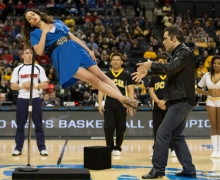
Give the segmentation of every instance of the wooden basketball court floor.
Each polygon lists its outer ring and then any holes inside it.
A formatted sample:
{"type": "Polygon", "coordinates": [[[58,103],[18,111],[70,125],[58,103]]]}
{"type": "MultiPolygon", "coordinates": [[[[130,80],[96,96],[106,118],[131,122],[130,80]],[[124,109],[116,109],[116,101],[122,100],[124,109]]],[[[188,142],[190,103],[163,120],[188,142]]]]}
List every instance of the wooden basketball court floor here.
{"type": "MultiPolygon", "coordinates": [[[[122,148],[122,152],[121,156],[112,156],[112,168],[104,170],[90,170],[92,180],[135,180],[142,179],[141,176],[149,172],[152,166],[150,154],[152,153],[153,140],[124,140],[122,148]]],[[[79,168],[83,168],[83,151],[85,146],[105,146],[105,140],[70,140],[66,141],[61,139],[57,140],[46,140],[46,144],[49,156],[45,157],[39,155],[39,152],[36,146],[36,140],[31,140],[31,165],[34,165],[40,168],[53,167],[58,167],[57,162],[60,167],[79,168]],[[58,163],[62,151],[65,147],[65,151],[63,155],[62,160],[58,163]],[[65,142],[67,142],[66,147],[65,142]]],[[[197,178],[192,179],[220,179],[220,159],[212,158],[209,157],[212,152],[211,139],[187,139],[187,143],[191,152],[193,159],[193,163],[195,164],[197,171],[197,178]],[[213,174],[211,170],[215,170],[213,174]],[[202,174],[203,171],[207,172],[202,174]]],[[[25,142],[21,156],[12,156],[11,154],[15,146],[14,140],[4,140],[0,140],[0,179],[5,180],[10,179],[14,168],[21,166],[27,165],[27,139],[25,142]]],[[[181,171],[181,166],[176,157],[169,156],[166,172],[166,176],[160,179],[188,179],[186,178],[180,178],[175,176],[175,173],[181,171]]]]}

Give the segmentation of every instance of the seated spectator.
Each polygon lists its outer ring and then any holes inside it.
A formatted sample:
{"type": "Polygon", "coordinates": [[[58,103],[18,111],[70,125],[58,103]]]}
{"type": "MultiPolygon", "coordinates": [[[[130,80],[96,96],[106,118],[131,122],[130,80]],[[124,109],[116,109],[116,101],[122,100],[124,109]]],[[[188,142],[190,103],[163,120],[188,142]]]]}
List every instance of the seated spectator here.
{"type": "Polygon", "coordinates": [[[108,0],[106,6],[105,5],[106,15],[110,16],[109,15],[113,16],[114,14],[113,9],[114,11],[114,8],[111,0],[108,0]]]}
{"type": "Polygon", "coordinates": [[[96,25],[94,29],[96,33],[101,34],[99,33],[104,34],[105,32],[105,28],[101,22],[100,20],[96,20],[96,25]]]}
{"type": "Polygon", "coordinates": [[[216,43],[213,38],[210,38],[209,44],[211,48],[216,48],[216,43]]]}
{"type": "Polygon", "coordinates": [[[199,56],[200,54],[199,50],[197,46],[194,46],[193,52],[194,54],[194,56],[199,56]]]}
{"type": "Polygon", "coordinates": [[[162,7],[162,11],[164,16],[168,13],[171,13],[172,11],[170,4],[166,4],[162,7]]]}
{"type": "Polygon", "coordinates": [[[94,27],[92,22],[88,19],[86,19],[84,26],[83,24],[86,35],[93,31],[93,27],[94,27]]]}
{"type": "Polygon", "coordinates": [[[153,47],[153,51],[157,51],[159,47],[158,40],[155,38],[152,39],[154,40],[150,43],[150,47],[151,45],[153,47]]]}
{"type": "Polygon", "coordinates": [[[211,67],[211,61],[213,57],[213,55],[209,55],[206,59],[204,63],[204,67],[208,69],[208,71],[211,67]]]}
{"type": "Polygon", "coordinates": [[[141,37],[143,34],[143,32],[139,25],[137,25],[134,29],[134,30],[133,34],[135,38],[141,37]]]}
{"type": "Polygon", "coordinates": [[[18,43],[21,48],[22,46],[22,35],[20,31],[19,31],[15,38],[16,42],[18,43]]]}
{"type": "Polygon", "coordinates": [[[13,56],[13,60],[14,58],[18,52],[19,48],[17,43],[15,42],[13,42],[11,46],[9,48],[9,53],[13,56]]]}
{"type": "Polygon", "coordinates": [[[0,89],[0,93],[5,93],[6,95],[10,92],[10,88],[8,87],[7,83],[4,79],[3,77],[1,80],[0,89]]]}
{"type": "Polygon", "coordinates": [[[57,74],[55,69],[52,65],[52,67],[49,67],[46,71],[46,76],[48,77],[49,83],[54,85],[57,84],[58,79],[57,78],[57,74]]]}
{"type": "Polygon", "coordinates": [[[101,54],[101,59],[98,65],[99,68],[104,69],[109,69],[111,67],[110,62],[109,56],[106,50],[103,50],[101,54]]]}
{"type": "Polygon", "coordinates": [[[160,6],[156,4],[154,10],[154,14],[156,18],[157,27],[158,29],[161,25],[161,22],[163,18],[162,10],[160,6]]]}
{"type": "Polygon", "coordinates": [[[207,53],[209,54],[214,54],[214,48],[212,47],[211,46],[209,42],[207,44],[207,48],[204,49],[209,52],[207,53]]]}
{"type": "Polygon", "coordinates": [[[11,67],[7,67],[5,70],[5,72],[3,78],[5,81],[10,82],[12,75],[12,68],[11,67]]]}
{"type": "Polygon", "coordinates": [[[145,59],[154,59],[158,56],[157,55],[153,50],[153,47],[151,47],[153,46],[149,47],[148,51],[145,52],[143,56],[145,59]]]}
{"type": "Polygon", "coordinates": [[[56,11],[58,15],[65,14],[65,9],[66,7],[62,0],[59,0],[59,1],[55,6],[56,11]]]}
{"type": "Polygon", "coordinates": [[[8,48],[6,48],[3,50],[3,54],[0,58],[3,60],[5,67],[10,66],[12,66],[13,58],[13,57],[10,53],[9,55],[9,51],[8,48]]]}
{"type": "Polygon", "coordinates": [[[86,5],[85,0],[80,0],[80,3],[78,5],[78,12],[83,18],[86,14],[87,9],[86,5]]]}
{"type": "Polygon", "coordinates": [[[43,96],[43,99],[42,106],[54,106],[55,105],[54,102],[50,101],[50,95],[47,93],[46,92],[43,96]]]}
{"type": "Polygon", "coordinates": [[[122,37],[121,40],[122,40],[119,44],[119,49],[122,51],[129,51],[130,50],[130,46],[131,46],[126,37],[122,37]]]}
{"type": "Polygon", "coordinates": [[[169,18],[171,18],[171,13],[167,12],[169,13],[166,13],[163,17],[162,21],[160,22],[163,24],[164,28],[168,25],[166,24],[169,24],[169,18]]]}
{"type": "Polygon", "coordinates": [[[11,45],[9,42],[7,37],[4,37],[3,42],[3,46],[7,48],[8,50],[11,45]]]}
{"type": "Polygon", "coordinates": [[[47,87],[44,89],[44,93],[45,92],[49,94],[52,94],[50,93],[54,92],[55,87],[52,83],[48,83],[47,87]]]}
{"type": "Polygon", "coordinates": [[[83,95],[85,91],[89,91],[89,88],[86,83],[81,80],[80,79],[77,83],[70,87],[72,88],[70,89],[72,96],[72,100],[75,101],[83,101],[83,95]]]}
{"type": "Polygon", "coordinates": [[[140,16],[141,8],[142,10],[141,5],[139,1],[140,0],[136,0],[134,1],[133,2],[133,6],[135,14],[135,17],[139,17],[140,16]]]}
{"type": "Polygon", "coordinates": [[[105,38],[107,37],[103,38],[103,40],[100,44],[99,46],[100,50],[109,50],[110,48],[108,41],[107,43],[107,38],[105,38]]]}
{"type": "Polygon", "coordinates": [[[134,50],[141,50],[140,46],[136,40],[131,40],[131,48],[129,49],[134,50]]]}
{"type": "Polygon", "coordinates": [[[38,64],[43,65],[47,65],[51,63],[50,61],[50,57],[46,54],[44,53],[40,56],[38,56],[37,54],[36,59],[38,63],[38,64]]]}
{"type": "MultiPolygon", "coordinates": [[[[193,17],[191,11],[188,9],[187,8],[185,15],[184,13],[184,18],[185,20],[189,19],[193,19],[193,17]]],[[[198,19],[196,20],[200,21],[198,19]]],[[[199,22],[199,23],[200,23],[201,22],[199,22]]]]}
{"type": "Polygon", "coordinates": [[[3,0],[0,0],[0,15],[2,15],[5,10],[6,12],[6,7],[7,9],[5,2],[4,4],[3,0]]]}
{"type": "Polygon", "coordinates": [[[195,45],[198,47],[203,48],[207,48],[208,45],[207,44],[200,36],[199,38],[197,38],[196,42],[195,40],[195,45]]]}
{"type": "Polygon", "coordinates": [[[115,3],[113,5],[114,11],[114,15],[119,16],[121,15],[121,11],[122,7],[121,3],[117,0],[115,0],[115,3]]]}
{"type": "Polygon", "coordinates": [[[55,1],[53,0],[48,0],[46,4],[46,9],[48,13],[49,14],[53,14],[53,13],[55,9],[55,1]]]}
{"type": "Polygon", "coordinates": [[[5,103],[9,103],[7,104],[11,105],[14,104],[10,101],[7,101],[6,98],[6,94],[4,93],[0,93],[0,106],[2,106],[4,102],[5,103]]]}
{"type": "Polygon", "coordinates": [[[34,9],[35,7],[35,2],[34,4],[32,0],[28,0],[30,1],[27,3],[26,3],[25,7],[26,5],[26,9],[34,9]]]}
{"type": "Polygon", "coordinates": [[[74,32],[75,20],[69,15],[66,16],[66,21],[65,19],[64,24],[65,24],[69,27],[71,32],[74,32]]]}
{"type": "Polygon", "coordinates": [[[204,67],[204,65],[202,61],[201,63],[200,61],[199,66],[196,70],[197,83],[198,82],[199,82],[201,78],[202,78],[204,74],[208,72],[208,69],[204,67]]]}
{"type": "Polygon", "coordinates": [[[23,16],[25,9],[25,5],[21,2],[23,1],[19,0],[17,5],[16,6],[16,15],[21,15],[22,14],[23,16]]]}
{"type": "Polygon", "coordinates": [[[85,17],[84,16],[84,20],[86,23],[88,18],[89,20],[89,22],[94,23],[95,23],[95,20],[94,15],[93,17],[89,11],[85,17]]]}
{"type": "Polygon", "coordinates": [[[119,43],[117,42],[115,38],[113,39],[110,41],[109,40],[109,44],[110,50],[114,51],[116,48],[117,52],[119,48],[119,43]]]}
{"type": "Polygon", "coordinates": [[[68,10],[68,11],[71,16],[76,15],[77,16],[78,15],[78,11],[76,3],[73,1],[69,9],[68,10]]]}
{"type": "Polygon", "coordinates": [[[192,33],[188,33],[190,34],[185,37],[185,41],[186,45],[191,47],[194,46],[194,38],[192,33]]]}
{"type": "Polygon", "coordinates": [[[11,27],[7,33],[5,34],[5,38],[7,38],[8,42],[8,47],[9,49],[16,36],[14,29],[14,26],[11,26],[11,27]]]}
{"type": "Polygon", "coordinates": [[[94,38],[90,38],[90,40],[88,44],[87,42],[87,46],[90,50],[94,51],[94,49],[98,49],[99,48],[97,44],[94,42],[94,38]]]}
{"type": "Polygon", "coordinates": [[[88,8],[94,8],[95,10],[96,6],[96,0],[88,0],[88,4],[87,2],[88,8]]]}
{"type": "MultiPolygon", "coordinates": [[[[110,28],[107,33],[107,37],[109,41],[112,41],[115,37],[114,33],[113,32],[112,28],[110,28]]],[[[111,26],[111,25],[112,24],[108,25],[111,26]]]]}
{"type": "Polygon", "coordinates": [[[16,5],[14,4],[13,0],[9,0],[7,6],[7,11],[13,15],[15,15],[15,9],[16,5]]]}
{"type": "Polygon", "coordinates": [[[130,68],[131,69],[132,67],[133,70],[131,71],[134,71],[134,67],[135,67],[134,62],[133,63],[131,59],[130,61],[130,59],[127,55],[127,53],[123,53],[122,58],[123,62],[122,67],[125,68],[130,68]]]}
{"type": "Polygon", "coordinates": [[[82,106],[95,106],[95,102],[90,98],[90,93],[86,91],[85,91],[83,95],[83,99],[82,106]]]}
{"type": "Polygon", "coordinates": [[[60,99],[56,96],[56,92],[54,91],[52,92],[51,92],[50,96],[49,101],[54,103],[55,106],[60,106],[61,104],[60,103],[60,99]]]}

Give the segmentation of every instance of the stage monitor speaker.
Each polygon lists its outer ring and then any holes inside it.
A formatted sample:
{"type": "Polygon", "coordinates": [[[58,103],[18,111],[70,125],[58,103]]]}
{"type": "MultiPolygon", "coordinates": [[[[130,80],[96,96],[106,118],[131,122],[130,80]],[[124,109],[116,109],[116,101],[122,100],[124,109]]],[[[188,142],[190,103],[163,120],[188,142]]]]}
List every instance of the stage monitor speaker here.
{"type": "Polygon", "coordinates": [[[93,170],[98,170],[107,169],[111,168],[111,154],[112,148],[108,146],[91,146],[89,147],[84,147],[84,168],[92,169],[93,170]]]}
{"type": "Polygon", "coordinates": [[[35,180],[42,179],[46,180],[51,179],[67,180],[65,179],[74,180],[90,180],[90,173],[88,169],[86,168],[82,169],[68,168],[43,168],[38,170],[40,171],[30,172],[23,172],[18,170],[18,168],[14,170],[12,174],[12,180],[22,179],[23,180],[28,179],[35,180]]]}

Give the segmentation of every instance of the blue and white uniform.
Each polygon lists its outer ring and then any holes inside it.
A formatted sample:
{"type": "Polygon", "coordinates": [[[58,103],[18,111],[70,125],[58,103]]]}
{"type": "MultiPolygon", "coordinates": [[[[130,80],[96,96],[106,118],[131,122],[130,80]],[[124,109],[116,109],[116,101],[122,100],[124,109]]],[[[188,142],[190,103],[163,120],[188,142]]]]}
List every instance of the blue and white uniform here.
{"type": "MultiPolygon", "coordinates": [[[[79,67],[87,68],[95,64],[96,64],[91,58],[84,48],[79,45],[79,44],[72,40],[70,40],[65,43],[64,43],[53,50],[51,57],[52,62],[59,75],[59,81],[62,87],[64,88],[69,86],[73,84],[79,80],[73,77],[76,72],[77,72],[79,67]]],[[[44,51],[47,52],[50,46],[57,40],[61,37],[64,36],[69,36],[68,32],[69,32],[70,29],[60,20],[55,20],[54,23],[54,27],[47,33],[46,38],[45,47],[44,51]]],[[[35,29],[35,30],[31,32],[30,37],[31,45],[33,46],[39,43],[42,32],[42,30],[38,28],[35,29]]]]}

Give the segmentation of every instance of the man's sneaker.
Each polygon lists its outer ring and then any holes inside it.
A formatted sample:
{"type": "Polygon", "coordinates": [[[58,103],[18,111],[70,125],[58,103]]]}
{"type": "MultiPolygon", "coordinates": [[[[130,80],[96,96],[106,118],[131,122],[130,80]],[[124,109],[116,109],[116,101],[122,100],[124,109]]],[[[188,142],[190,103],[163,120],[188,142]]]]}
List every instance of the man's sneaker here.
{"type": "Polygon", "coordinates": [[[42,150],[40,153],[41,156],[48,156],[48,152],[46,150],[42,150]]]}
{"type": "Polygon", "coordinates": [[[122,153],[118,150],[113,150],[112,153],[112,155],[116,156],[120,156],[121,154],[122,153]]]}
{"type": "Polygon", "coordinates": [[[14,150],[12,154],[12,156],[17,156],[21,155],[21,152],[17,150],[14,150]]]}
{"type": "Polygon", "coordinates": [[[171,154],[170,152],[171,157],[176,157],[176,154],[174,150],[172,152],[171,150],[171,154]]]}

